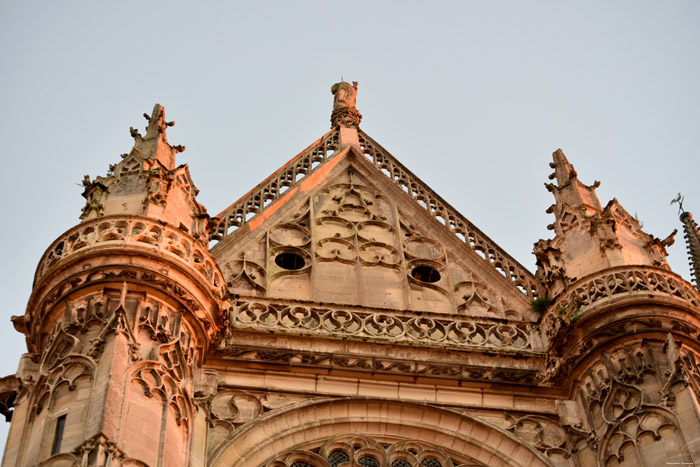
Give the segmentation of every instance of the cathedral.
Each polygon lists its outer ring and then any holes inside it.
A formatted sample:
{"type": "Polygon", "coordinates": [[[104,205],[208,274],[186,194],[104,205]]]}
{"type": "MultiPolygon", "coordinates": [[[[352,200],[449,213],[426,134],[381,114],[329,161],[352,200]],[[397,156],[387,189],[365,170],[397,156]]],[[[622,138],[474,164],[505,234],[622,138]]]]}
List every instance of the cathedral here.
{"type": "MultiPolygon", "coordinates": [[[[0,409],[11,423],[2,466],[331,467],[558,467],[700,465],[700,296],[697,287],[670,270],[665,254],[675,235],[660,239],[649,235],[615,198],[603,205],[596,194],[597,183],[585,184],[561,150],[554,151],[547,188],[553,196],[551,238],[535,242],[536,272],[522,266],[359,127],[362,116],[356,106],[357,82],[333,84],[332,129],[214,218],[197,200],[196,175],[175,160],[184,147],[169,144],[164,109],[158,104],[148,116],[145,135],[132,127],[133,148],[100,177],[83,179],[85,203],[78,224],[58,237],[39,260],[25,315],[11,317],[15,329],[26,337],[26,348],[15,374],[0,379],[0,409]]],[[[700,233],[689,212],[680,214],[693,272],[700,272],[700,233]]]]}

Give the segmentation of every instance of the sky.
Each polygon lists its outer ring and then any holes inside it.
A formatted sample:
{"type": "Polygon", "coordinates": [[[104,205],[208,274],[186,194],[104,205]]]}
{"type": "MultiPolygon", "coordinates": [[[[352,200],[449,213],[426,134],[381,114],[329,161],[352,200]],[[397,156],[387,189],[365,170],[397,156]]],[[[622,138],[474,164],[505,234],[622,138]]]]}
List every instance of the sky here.
{"type": "MultiPolygon", "coordinates": [[[[161,2],[1,1],[0,6],[0,156],[5,175],[0,191],[5,220],[0,239],[6,250],[2,269],[0,319],[0,377],[14,373],[25,346],[23,336],[13,330],[9,317],[24,314],[37,262],[54,239],[79,221],[83,175],[101,176],[133,146],[128,127],[145,128],[144,112],[150,113],[156,102],[165,106],[167,118],[178,123],[168,131],[169,143],[188,147],[177,162],[188,164],[200,192],[198,199],[214,216],[327,131],[332,105],[331,85],[341,80],[360,82],[356,106],[363,116],[361,128],[529,270],[535,272],[534,241],[551,237],[552,216],[544,212],[554,201],[545,188],[552,152],[561,147],[584,183],[603,182],[597,193],[604,204],[614,197],[644,224],[644,231],[663,239],[680,225],[677,208],[668,204],[680,191],[685,197],[684,207],[700,216],[700,2],[694,1],[371,1],[161,2]]],[[[685,244],[680,232],[667,257],[673,270],[690,280],[685,244]]],[[[0,449],[4,448],[8,423],[0,425],[0,449]]]]}

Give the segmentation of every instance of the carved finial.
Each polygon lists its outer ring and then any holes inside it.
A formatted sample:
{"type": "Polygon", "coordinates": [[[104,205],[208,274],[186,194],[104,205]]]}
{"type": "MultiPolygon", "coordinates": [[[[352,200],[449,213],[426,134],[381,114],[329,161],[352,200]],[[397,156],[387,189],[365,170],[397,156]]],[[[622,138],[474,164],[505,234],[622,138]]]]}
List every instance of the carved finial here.
{"type": "Polygon", "coordinates": [[[358,86],[358,82],[349,83],[342,81],[331,86],[331,91],[334,96],[333,112],[331,116],[332,128],[339,124],[342,126],[350,128],[358,128],[361,120],[362,116],[356,108],[356,99],[358,86]]]}

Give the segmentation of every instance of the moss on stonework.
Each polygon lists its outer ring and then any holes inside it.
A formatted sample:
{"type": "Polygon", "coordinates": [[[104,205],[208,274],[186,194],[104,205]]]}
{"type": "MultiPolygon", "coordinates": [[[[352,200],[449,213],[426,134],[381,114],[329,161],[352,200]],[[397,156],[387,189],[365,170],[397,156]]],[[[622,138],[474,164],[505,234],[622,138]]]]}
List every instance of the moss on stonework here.
{"type": "Polygon", "coordinates": [[[570,316],[570,320],[572,324],[573,323],[578,320],[578,319],[580,316],[582,309],[581,311],[581,307],[576,307],[572,312],[570,316]]]}
{"type": "Polygon", "coordinates": [[[536,312],[534,313],[540,314],[544,312],[549,306],[552,302],[551,298],[548,294],[543,297],[536,298],[530,302],[530,307],[531,311],[536,312]]]}

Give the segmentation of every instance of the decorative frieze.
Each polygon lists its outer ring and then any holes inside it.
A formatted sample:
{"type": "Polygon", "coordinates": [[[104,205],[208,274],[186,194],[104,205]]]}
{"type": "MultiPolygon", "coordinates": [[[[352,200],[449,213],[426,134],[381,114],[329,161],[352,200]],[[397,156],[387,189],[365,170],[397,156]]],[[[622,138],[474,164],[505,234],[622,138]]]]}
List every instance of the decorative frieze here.
{"type": "Polygon", "coordinates": [[[255,330],[265,332],[280,332],[341,338],[370,339],[383,342],[430,345],[451,346],[467,349],[492,349],[536,352],[542,350],[533,347],[530,337],[531,328],[527,324],[496,321],[437,318],[424,316],[409,316],[336,307],[332,308],[327,306],[278,303],[267,301],[249,301],[241,299],[235,303],[231,315],[231,326],[236,329],[255,330]]]}

